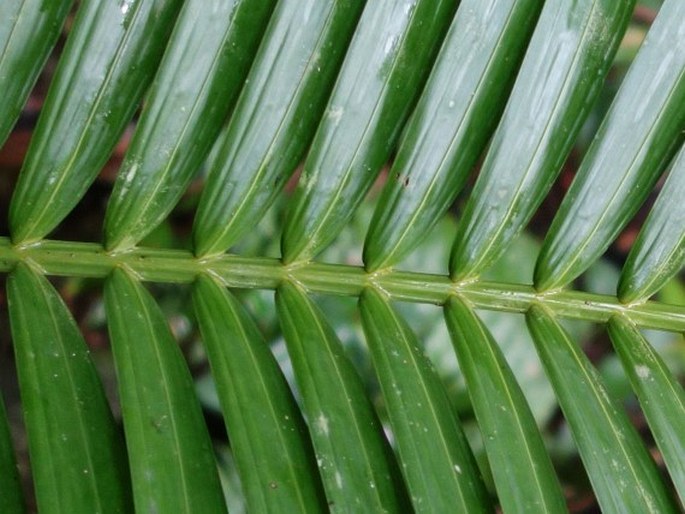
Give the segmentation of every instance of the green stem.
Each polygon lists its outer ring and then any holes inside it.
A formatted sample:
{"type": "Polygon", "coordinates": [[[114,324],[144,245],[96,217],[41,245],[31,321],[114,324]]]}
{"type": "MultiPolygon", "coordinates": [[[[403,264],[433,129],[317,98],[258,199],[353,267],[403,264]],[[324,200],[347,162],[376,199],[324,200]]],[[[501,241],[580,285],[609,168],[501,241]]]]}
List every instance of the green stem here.
{"type": "Polygon", "coordinates": [[[50,275],[98,278],[105,278],[115,267],[125,267],[144,281],[171,283],[190,283],[201,273],[212,274],[231,288],[273,289],[284,280],[290,280],[298,283],[311,292],[336,295],[359,296],[365,287],[373,287],[384,292],[394,300],[442,305],[452,295],[459,295],[478,308],[511,312],[525,312],[533,303],[542,304],[561,317],[604,322],[617,313],[624,313],[640,326],[675,331],[685,331],[685,307],[649,302],[627,305],[621,304],[616,297],[569,290],[538,293],[529,285],[479,281],[464,283],[453,283],[447,276],[390,270],[367,273],[362,267],[346,265],[310,262],[284,265],[278,259],[259,257],[244,257],[227,254],[215,257],[198,259],[189,252],[179,250],[139,248],[123,253],[107,253],[99,244],[48,240],[22,247],[14,247],[8,238],[0,237],[0,272],[8,272],[19,262],[28,262],[50,275]]]}

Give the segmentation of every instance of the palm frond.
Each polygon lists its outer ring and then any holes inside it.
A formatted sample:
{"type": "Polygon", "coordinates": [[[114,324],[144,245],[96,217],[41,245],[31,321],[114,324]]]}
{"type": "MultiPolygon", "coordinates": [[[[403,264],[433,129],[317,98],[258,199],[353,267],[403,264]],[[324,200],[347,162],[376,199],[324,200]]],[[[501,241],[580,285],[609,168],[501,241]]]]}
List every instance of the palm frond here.
{"type": "MultiPolygon", "coordinates": [[[[595,105],[634,10],[636,0],[437,0],[81,0],[70,17],[71,1],[4,0],[0,14],[0,145],[8,137],[67,18],[70,28],[8,207],[8,233],[0,236],[0,272],[5,273],[10,323],[38,508],[43,512],[170,512],[226,512],[211,439],[194,389],[193,358],[180,352],[161,306],[142,283],[192,284],[192,302],[247,508],[255,512],[493,512],[568,512],[558,462],[522,383],[525,370],[513,363],[481,310],[526,313],[532,351],[539,357],[603,512],[675,512],[685,499],[685,395],[678,379],[641,330],[685,331],[685,307],[652,298],[679,272],[685,257],[682,194],[685,174],[685,2],[665,0],[550,225],[528,281],[508,282],[489,275],[547,197],[595,105]],[[104,279],[104,304],[118,386],[114,415],[73,314],[49,281],[46,275],[104,279]],[[568,318],[604,324],[666,464],[663,474],[621,405],[565,325],[568,318]],[[135,127],[106,207],[101,242],[46,239],[72,215],[128,127],[135,127]],[[575,289],[574,280],[598,260],[642,205],[670,162],[670,173],[611,294],[575,289]],[[442,305],[446,330],[442,337],[457,357],[472,419],[465,420],[400,302],[442,305]],[[145,239],[178,210],[192,184],[203,184],[186,246],[146,247],[145,239]],[[400,265],[451,212],[458,212],[456,234],[438,272],[400,265]],[[364,238],[353,240],[358,262],[327,262],[321,257],[363,207],[374,182],[382,187],[364,238]],[[279,319],[287,363],[281,362],[240,290],[275,290],[268,314],[279,319]],[[240,250],[279,198],[286,205],[277,225],[281,254],[240,250]],[[370,364],[364,373],[341,338],[340,319],[360,317],[370,364]],[[471,190],[467,186],[481,156],[482,164],[471,190]],[[356,308],[344,308],[345,296],[359,299],[356,308]],[[336,317],[316,304],[336,305],[336,317]],[[285,186],[301,165],[296,185],[285,186]]],[[[0,509],[24,511],[7,418],[0,400],[0,509]]]]}

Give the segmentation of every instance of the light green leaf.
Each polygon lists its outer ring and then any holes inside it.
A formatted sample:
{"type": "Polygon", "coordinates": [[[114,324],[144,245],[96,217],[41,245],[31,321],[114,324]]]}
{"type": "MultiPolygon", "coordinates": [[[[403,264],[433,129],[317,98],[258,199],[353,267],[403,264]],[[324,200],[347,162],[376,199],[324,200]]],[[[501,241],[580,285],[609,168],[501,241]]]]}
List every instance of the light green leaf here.
{"type": "Polygon", "coordinates": [[[79,201],[107,160],[124,128],[131,118],[154,73],[182,0],[84,0],[80,6],[46,99],[13,195],[9,215],[12,238],[15,243],[26,243],[43,237],[55,227],[79,201]]]}
{"type": "Polygon", "coordinates": [[[276,292],[276,302],[280,320],[312,439],[329,504],[338,512],[407,512],[408,504],[391,450],[383,434],[382,429],[358,376],[344,352],[336,335],[312,301],[296,286],[286,282],[276,292]]]}
{"type": "Polygon", "coordinates": [[[237,0],[188,0],[184,4],[138,123],[135,135],[129,146],[108,205],[105,221],[105,246],[109,249],[122,250],[134,245],[157,226],[174,207],[207,154],[239,93],[276,0],[241,1],[237,0]]]}
{"type": "Polygon", "coordinates": [[[552,186],[582,125],[601,89],[604,79],[633,10],[634,0],[562,0],[545,4],[517,78],[512,93],[462,217],[451,259],[451,275],[460,280],[478,275],[506,250],[512,240],[527,223],[552,186]]]}
{"type": "Polygon", "coordinates": [[[411,330],[380,294],[368,288],[361,296],[359,305],[370,351],[386,404],[404,477],[416,512],[491,512],[492,508],[480,473],[457,418],[451,407],[443,386],[432,364],[425,355],[411,330]]]}
{"type": "Polygon", "coordinates": [[[284,261],[306,260],[318,253],[336,237],[364,197],[395,145],[404,123],[420,91],[455,10],[455,2],[446,0],[374,0],[366,5],[331,97],[307,158],[284,224],[281,246],[284,261]]]}
{"type": "Polygon", "coordinates": [[[678,381],[669,371],[660,357],[631,321],[623,316],[615,316],[608,322],[608,330],[612,341],[639,401],[681,500],[685,505],[685,438],[685,393],[678,381]]]}
{"type": "Polygon", "coordinates": [[[254,323],[237,300],[226,290],[205,275],[194,284],[193,300],[225,418],[233,452],[239,470],[248,508],[253,512],[279,512],[288,513],[327,512],[326,503],[309,436],[300,412],[276,361],[254,323]]]}
{"type": "Polygon", "coordinates": [[[487,454],[499,498],[505,512],[525,513],[534,512],[568,512],[556,474],[529,406],[502,352],[486,327],[469,306],[454,296],[445,306],[446,320],[466,383],[487,454]]]}
{"type": "Polygon", "coordinates": [[[567,421],[603,512],[620,514],[633,513],[638,514],[677,511],[670,494],[662,482],[657,469],[625,413],[615,401],[610,398],[595,369],[577,345],[569,337],[545,307],[533,305],[527,313],[527,320],[547,374],[554,388],[562,410],[567,421]]]}
{"type": "Polygon", "coordinates": [[[49,2],[42,0],[3,0],[0,4],[0,90],[3,94],[0,98],[0,148],[2,146],[17,120],[35,82],[47,58],[59,35],[73,0],[53,0],[49,2]]]}
{"type": "Polygon", "coordinates": [[[135,506],[137,511],[167,513],[195,513],[201,504],[203,513],[222,513],[226,511],[210,440],[194,390],[192,378],[184,359],[169,329],[166,319],[148,292],[124,270],[116,269],[105,282],[105,303],[112,348],[119,386],[119,393],[130,464],[135,506]]]}
{"type": "Polygon", "coordinates": [[[209,174],[193,228],[194,247],[197,255],[222,253],[252,229],[256,220],[261,219],[304,154],[313,136],[357,20],[364,4],[364,0],[282,0],[277,4],[243,91],[209,174]]]}
{"type": "Polygon", "coordinates": [[[89,351],[68,309],[50,283],[25,264],[19,264],[9,277],[7,283],[10,319],[24,416],[26,424],[37,503],[41,513],[83,514],[97,512],[127,513],[131,511],[131,493],[122,434],[113,418],[99,378],[89,356],[89,351]]]}
{"type": "Polygon", "coordinates": [[[621,87],[564,200],[558,210],[547,235],[536,266],[535,287],[542,291],[564,286],[576,277],[603,253],[640,206],[677,148],[685,121],[685,3],[681,0],[666,0],[663,5],[621,87]]]}

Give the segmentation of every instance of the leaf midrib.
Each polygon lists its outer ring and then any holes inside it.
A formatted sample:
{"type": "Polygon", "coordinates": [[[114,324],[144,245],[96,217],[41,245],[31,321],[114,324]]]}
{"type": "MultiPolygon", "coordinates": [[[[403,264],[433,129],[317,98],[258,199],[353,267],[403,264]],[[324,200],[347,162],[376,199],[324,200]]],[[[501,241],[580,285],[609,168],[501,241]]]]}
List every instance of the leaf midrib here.
{"type": "Polygon", "coordinates": [[[0,236],[0,273],[10,272],[18,263],[29,262],[47,275],[105,279],[117,266],[127,268],[140,280],[161,283],[192,283],[202,272],[211,275],[228,287],[246,289],[276,289],[284,280],[298,283],[311,293],[358,297],[368,287],[381,291],[392,300],[416,303],[443,304],[454,295],[459,295],[478,309],[525,313],[532,304],[544,305],[558,317],[585,320],[601,323],[607,322],[613,315],[624,314],[640,327],[679,332],[685,331],[685,307],[653,301],[622,304],[615,295],[604,295],[574,290],[556,290],[545,293],[538,293],[531,284],[481,281],[454,282],[446,275],[385,269],[372,273],[366,272],[362,266],[313,262],[284,265],[279,259],[264,257],[247,257],[231,254],[224,254],[209,258],[197,258],[189,251],[172,249],[135,248],[126,252],[106,252],[100,244],[92,243],[47,240],[27,245],[13,246],[9,238],[0,236]]]}

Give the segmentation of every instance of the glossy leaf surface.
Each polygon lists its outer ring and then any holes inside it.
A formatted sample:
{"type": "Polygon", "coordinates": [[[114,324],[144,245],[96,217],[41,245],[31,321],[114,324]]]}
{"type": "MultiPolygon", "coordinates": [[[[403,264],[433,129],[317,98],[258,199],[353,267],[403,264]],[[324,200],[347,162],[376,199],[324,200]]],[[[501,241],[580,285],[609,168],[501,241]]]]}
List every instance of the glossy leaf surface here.
{"type": "Polygon", "coordinates": [[[288,513],[327,512],[327,506],[306,426],[286,381],[266,342],[245,310],[233,295],[208,277],[204,276],[199,278],[194,287],[193,300],[216,385],[249,510],[255,512],[279,512],[288,513]]]}
{"type": "Polygon", "coordinates": [[[464,0],[460,5],[417,106],[408,123],[399,149],[369,228],[364,245],[364,264],[371,271],[395,264],[411,251],[442,216],[463,186],[471,170],[486,144],[504,105],[509,89],[542,5],[541,0],[464,0]]]}
{"type": "Polygon", "coordinates": [[[362,511],[407,512],[406,498],[399,479],[396,463],[373,408],[367,397],[360,379],[346,355],[335,333],[313,302],[295,285],[284,283],[277,290],[276,301],[279,317],[298,386],[328,501],[339,511],[352,513],[362,511]]]}
{"type": "Polygon", "coordinates": [[[26,243],[43,237],[61,221],[79,201],[105,163],[126,125],[130,120],[155,71],[180,5],[180,0],[137,0],[115,1],[85,0],[81,4],[47,96],[13,195],[9,215],[11,233],[14,243],[26,243]]]}
{"type": "Polygon", "coordinates": [[[596,0],[562,0],[545,4],[517,78],[512,93],[460,222],[450,265],[452,277],[459,280],[476,276],[504,252],[512,240],[527,223],[552,186],[583,123],[602,87],[604,79],[633,10],[634,1],[596,0]]]}
{"type": "Polygon", "coordinates": [[[685,202],[685,146],[680,151],[664,184],[657,200],[651,212],[631,250],[622,272],[618,288],[619,299],[627,303],[646,299],[660,289],[674,275],[681,269],[685,258],[685,202]]]}
{"type": "Polygon", "coordinates": [[[305,164],[285,220],[281,248],[284,261],[306,260],[319,252],[337,236],[376,178],[381,167],[389,157],[405,121],[422,87],[454,12],[455,2],[443,0],[376,0],[368,3],[361,18],[305,164]]]}
{"type": "Polygon", "coordinates": [[[539,257],[535,273],[535,285],[538,290],[547,290],[565,285],[581,273],[606,249],[637,210],[677,148],[685,122],[685,10],[685,3],[680,0],[665,0],[604,121],[552,223],[539,257]]]}
{"type": "Polygon", "coordinates": [[[211,443],[194,390],[193,382],[186,363],[170,331],[166,319],[148,292],[125,271],[117,268],[105,282],[105,303],[111,342],[119,386],[119,393],[129,458],[136,511],[191,513],[197,512],[198,504],[205,513],[225,513],[226,509],[217,473],[211,443]]]}
{"type": "Polygon", "coordinates": [[[122,434],[114,420],[98,376],[89,356],[89,351],[68,309],[49,282],[25,264],[21,264],[9,275],[7,286],[12,333],[37,501],[40,512],[72,514],[99,512],[127,513],[131,511],[131,493],[122,434]]]}
{"type": "Polygon", "coordinates": [[[120,250],[132,246],[156,227],[174,207],[205,158],[239,93],[274,5],[275,0],[188,0],[183,6],[153,84],[109,201],[105,222],[105,247],[120,250]]]}
{"type": "Polygon", "coordinates": [[[595,369],[577,345],[544,307],[534,306],[527,312],[527,320],[546,372],[554,389],[603,512],[616,513],[677,512],[670,495],[665,487],[655,465],[625,413],[617,402],[610,398],[595,369]]]}
{"type": "Polygon", "coordinates": [[[33,86],[48,56],[58,37],[73,0],[53,0],[49,2],[42,0],[3,0],[0,4],[0,88],[2,92],[0,99],[0,148],[2,146],[17,120],[33,86]]]}
{"type": "Polygon", "coordinates": [[[426,356],[408,325],[378,292],[368,289],[361,296],[359,305],[369,348],[387,407],[401,466],[414,508],[416,512],[491,512],[492,508],[479,471],[458,420],[433,365],[426,356]]]}
{"type": "Polygon", "coordinates": [[[278,3],[247,79],[247,85],[237,104],[229,126],[210,170],[193,229],[194,246],[197,255],[221,253],[253,228],[255,221],[262,217],[302,157],[312,138],[348,43],[364,4],[363,0],[284,0],[278,3]]]}
{"type": "Polygon", "coordinates": [[[445,315],[461,369],[465,377],[468,390],[482,436],[499,498],[505,512],[517,513],[540,512],[568,512],[555,471],[527,402],[499,346],[482,322],[467,304],[455,297],[445,305],[445,315]]]}
{"type": "Polygon", "coordinates": [[[685,505],[685,438],[685,393],[682,386],[670,372],[661,358],[632,322],[623,316],[614,316],[607,325],[612,341],[639,401],[681,500],[685,505]]]}

